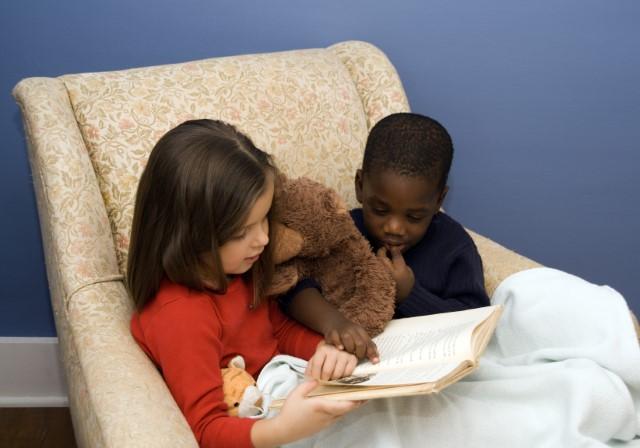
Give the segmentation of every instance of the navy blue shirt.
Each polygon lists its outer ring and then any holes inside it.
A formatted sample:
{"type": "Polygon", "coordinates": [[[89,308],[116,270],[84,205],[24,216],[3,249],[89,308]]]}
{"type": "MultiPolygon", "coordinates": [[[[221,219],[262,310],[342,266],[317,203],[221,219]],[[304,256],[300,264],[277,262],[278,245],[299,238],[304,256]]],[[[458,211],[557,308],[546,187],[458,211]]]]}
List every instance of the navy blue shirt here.
{"type": "MultiPolygon", "coordinates": [[[[461,225],[443,212],[437,212],[422,239],[403,254],[406,263],[413,271],[415,278],[415,284],[409,295],[397,306],[394,318],[399,318],[455,311],[489,305],[489,299],[485,291],[482,261],[473,240],[461,225]]],[[[351,215],[356,226],[372,245],[373,243],[364,226],[362,208],[351,210],[351,215]]]]}

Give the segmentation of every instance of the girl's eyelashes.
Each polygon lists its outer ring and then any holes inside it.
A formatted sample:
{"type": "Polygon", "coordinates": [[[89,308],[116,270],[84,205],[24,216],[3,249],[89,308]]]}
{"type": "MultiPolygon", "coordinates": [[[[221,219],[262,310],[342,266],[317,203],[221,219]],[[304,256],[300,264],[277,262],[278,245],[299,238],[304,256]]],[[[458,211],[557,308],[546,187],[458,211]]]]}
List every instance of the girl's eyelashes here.
{"type": "Polygon", "coordinates": [[[235,234],[231,236],[230,240],[240,240],[244,238],[249,234],[249,230],[259,225],[264,225],[264,223],[268,222],[268,216],[266,216],[258,223],[252,224],[244,228],[235,234]]]}
{"type": "Polygon", "coordinates": [[[244,238],[247,234],[247,232],[246,228],[241,231],[231,236],[231,240],[240,240],[244,238]]]}

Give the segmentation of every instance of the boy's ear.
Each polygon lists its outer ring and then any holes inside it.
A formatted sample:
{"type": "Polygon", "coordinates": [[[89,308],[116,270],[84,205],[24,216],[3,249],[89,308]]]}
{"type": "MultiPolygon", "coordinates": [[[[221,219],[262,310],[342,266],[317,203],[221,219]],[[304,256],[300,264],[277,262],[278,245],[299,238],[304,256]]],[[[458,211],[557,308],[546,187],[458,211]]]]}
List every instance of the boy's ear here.
{"type": "Polygon", "coordinates": [[[448,185],[445,185],[445,186],[440,194],[438,201],[437,208],[439,211],[442,207],[442,205],[444,201],[449,190],[449,189],[448,185]]]}
{"type": "Polygon", "coordinates": [[[355,179],[355,187],[356,199],[361,205],[363,201],[362,197],[363,179],[362,169],[358,169],[356,172],[355,179]]]}

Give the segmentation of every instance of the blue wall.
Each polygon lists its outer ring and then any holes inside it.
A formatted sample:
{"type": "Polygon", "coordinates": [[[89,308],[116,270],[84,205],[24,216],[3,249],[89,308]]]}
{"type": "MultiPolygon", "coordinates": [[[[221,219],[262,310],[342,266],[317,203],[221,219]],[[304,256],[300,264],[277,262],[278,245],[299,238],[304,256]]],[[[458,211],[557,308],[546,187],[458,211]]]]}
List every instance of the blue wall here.
{"type": "Polygon", "coordinates": [[[399,71],[414,110],[434,116],[450,128],[457,150],[446,208],[465,225],[543,263],[616,288],[624,294],[636,313],[640,315],[640,213],[638,209],[640,148],[640,2],[633,0],[447,1],[420,0],[392,2],[350,1],[297,2],[280,0],[267,2],[194,0],[78,1],[25,1],[0,3],[0,128],[3,156],[0,166],[0,239],[0,336],[54,336],[37,217],[19,112],[9,93],[22,77],[117,69],[226,55],[325,46],[348,38],[371,41],[386,52],[399,71]]]}

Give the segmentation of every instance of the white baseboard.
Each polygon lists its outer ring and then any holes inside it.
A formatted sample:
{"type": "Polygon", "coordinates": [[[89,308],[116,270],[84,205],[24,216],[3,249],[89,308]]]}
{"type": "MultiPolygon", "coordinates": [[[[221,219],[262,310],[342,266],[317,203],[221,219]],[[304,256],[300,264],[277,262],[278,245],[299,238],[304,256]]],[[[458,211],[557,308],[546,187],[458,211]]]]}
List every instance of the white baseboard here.
{"type": "Polygon", "coordinates": [[[67,389],[59,360],[58,343],[57,338],[47,337],[0,337],[0,407],[61,407],[68,406],[68,400],[67,389]]]}

